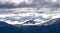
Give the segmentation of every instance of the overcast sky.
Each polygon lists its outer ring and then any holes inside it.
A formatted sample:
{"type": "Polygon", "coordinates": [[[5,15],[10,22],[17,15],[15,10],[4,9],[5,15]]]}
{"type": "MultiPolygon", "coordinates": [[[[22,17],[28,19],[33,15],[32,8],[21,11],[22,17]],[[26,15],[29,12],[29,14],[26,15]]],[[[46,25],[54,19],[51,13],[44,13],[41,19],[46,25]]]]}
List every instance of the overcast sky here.
{"type": "MultiPolygon", "coordinates": [[[[23,19],[28,19],[32,17],[36,18],[35,17],[41,17],[39,16],[41,14],[37,13],[37,12],[40,12],[38,11],[36,12],[37,14],[34,14],[35,11],[31,12],[31,14],[29,14],[30,11],[26,11],[26,12],[29,12],[27,14],[25,13],[24,14],[19,14],[21,12],[21,13],[25,11],[24,9],[21,9],[21,10],[23,10],[23,11],[20,11],[20,9],[17,9],[14,11],[13,10],[4,10],[4,9],[1,9],[1,8],[21,8],[21,7],[38,7],[41,8],[41,7],[48,7],[48,8],[60,8],[60,0],[0,0],[0,13],[1,15],[0,15],[0,18],[2,18],[4,20],[4,18],[7,18],[5,20],[7,19],[7,20],[12,20],[13,21],[13,20],[19,20],[20,21],[19,18],[17,19],[16,18],[13,18],[15,15],[16,17],[23,17],[21,18],[22,21],[23,19]],[[13,17],[11,17],[11,19],[10,19],[10,16],[13,16],[13,17]],[[27,15],[29,15],[28,17],[27,15]],[[21,16],[18,16],[21,15],[21,16]],[[30,15],[33,15],[33,16],[30,15]],[[34,16],[34,15],[36,15],[34,16]],[[18,15],[19,14],[19,15],[18,15]],[[37,15],[38,15],[38,16],[37,15]],[[13,18],[13,19],[12,18],[13,18]]],[[[52,18],[58,18],[59,17],[59,14],[54,14],[54,15],[52,15],[52,18]]],[[[19,24],[19,22],[13,22],[13,23],[11,23],[11,21],[6,21],[6,23],[13,24],[16,23],[19,24]]],[[[47,14],[41,15],[42,17],[45,16],[44,19],[49,17],[48,17],[50,14],[48,14],[48,16],[47,16],[47,14]]],[[[42,9],[44,11],[44,10],[42,9]]],[[[55,10],[55,9],[54,9],[55,10]]],[[[41,11],[42,12],[42,11],[41,11]]],[[[43,21],[44,21],[44,20],[43,21]]]]}
{"type": "Polygon", "coordinates": [[[12,8],[25,7],[37,7],[35,6],[40,7],[60,7],[60,1],[59,3],[60,0],[0,0],[0,8],[12,8]]]}

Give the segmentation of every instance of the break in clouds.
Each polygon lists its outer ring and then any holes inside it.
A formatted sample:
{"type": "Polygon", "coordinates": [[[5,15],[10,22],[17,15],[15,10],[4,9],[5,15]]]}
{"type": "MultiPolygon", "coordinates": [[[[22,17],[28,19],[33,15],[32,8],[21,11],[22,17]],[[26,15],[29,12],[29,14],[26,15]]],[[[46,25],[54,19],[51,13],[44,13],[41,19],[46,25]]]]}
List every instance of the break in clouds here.
{"type": "Polygon", "coordinates": [[[60,8],[60,0],[0,0],[0,8],[18,8],[22,7],[20,8],[25,7],[37,7],[38,8],[43,7],[47,8],[45,7],[50,8],[60,8]]]}

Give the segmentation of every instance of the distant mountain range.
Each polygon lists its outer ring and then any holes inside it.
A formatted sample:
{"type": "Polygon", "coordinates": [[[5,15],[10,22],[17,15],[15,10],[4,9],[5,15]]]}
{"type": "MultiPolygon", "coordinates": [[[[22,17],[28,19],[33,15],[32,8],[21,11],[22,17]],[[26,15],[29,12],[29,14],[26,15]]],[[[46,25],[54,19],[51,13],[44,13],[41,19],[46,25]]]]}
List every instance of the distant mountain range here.
{"type": "Polygon", "coordinates": [[[6,23],[2,21],[0,21],[0,33],[16,33],[21,32],[21,29],[18,28],[12,25],[6,23]]]}
{"type": "MultiPolygon", "coordinates": [[[[60,18],[56,18],[58,19],[54,19],[47,22],[52,22],[54,21],[52,20],[56,20],[54,22],[52,25],[42,26],[44,25],[38,26],[25,26],[17,27],[13,25],[8,24],[2,21],[0,21],[0,33],[60,33],[60,18]]],[[[49,23],[47,23],[47,24],[48,24],[49,23]]]]}

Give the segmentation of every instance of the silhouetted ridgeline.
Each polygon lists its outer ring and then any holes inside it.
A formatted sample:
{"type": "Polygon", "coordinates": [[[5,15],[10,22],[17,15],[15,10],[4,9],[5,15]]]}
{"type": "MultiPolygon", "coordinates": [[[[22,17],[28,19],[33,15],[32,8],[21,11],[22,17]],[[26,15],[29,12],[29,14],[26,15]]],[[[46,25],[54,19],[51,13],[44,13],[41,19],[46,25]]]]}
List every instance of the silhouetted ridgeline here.
{"type": "MultiPolygon", "coordinates": [[[[51,25],[45,26],[28,26],[16,27],[12,25],[10,25],[1,21],[0,22],[0,33],[60,33],[60,18],[54,19],[55,21],[55,23],[51,25]]],[[[51,21],[53,21],[52,19],[51,21]]]]}

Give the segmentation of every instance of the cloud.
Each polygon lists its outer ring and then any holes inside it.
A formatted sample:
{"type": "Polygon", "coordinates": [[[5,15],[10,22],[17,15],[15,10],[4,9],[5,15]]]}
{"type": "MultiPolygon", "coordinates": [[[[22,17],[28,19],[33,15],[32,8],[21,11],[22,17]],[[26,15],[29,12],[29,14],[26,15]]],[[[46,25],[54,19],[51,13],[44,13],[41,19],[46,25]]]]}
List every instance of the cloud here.
{"type": "Polygon", "coordinates": [[[13,8],[17,7],[17,5],[21,3],[23,0],[0,0],[0,8],[13,8]]]}
{"type": "MultiPolygon", "coordinates": [[[[37,14],[38,16],[36,16],[36,13],[35,16],[31,16],[31,15],[27,16],[24,13],[23,15],[25,15],[25,16],[22,16],[22,14],[21,14],[21,17],[16,15],[15,16],[10,16],[10,13],[9,16],[6,16],[4,17],[4,14],[3,17],[1,17],[2,15],[0,15],[0,20],[2,20],[9,24],[15,25],[15,24],[22,24],[22,25],[27,22],[26,22],[31,20],[31,21],[37,21],[35,23],[39,23],[41,25],[42,24],[42,25],[49,25],[49,24],[52,24],[54,21],[50,21],[50,20],[52,20],[52,19],[60,18],[60,16],[56,14],[55,15],[51,15],[51,17],[49,16],[50,14],[49,15],[48,14],[42,14],[42,15],[39,15],[37,14]],[[44,16],[46,16],[44,17],[44,16]],[[50,22],[49,21],[50,21],[50,22]]],[[[34,25],[34,24],[31,24],[34,25]]],[[[38,25],[38,24],[35,24],[38,25]]],[[[29,25],[29,23],[28,24],[29,25]]],[[[32,13],[31,13],[32,14],[32,13]]]]}
{"type": "Polygon", "coordinates": [[[14,8],[27,7],[38,7],[36,8],[40,7],[38,8],[42,7],[55,8],[60,8],[60,4],[59,0],[0,0],[0,8],[14,8]]]}
{"type": "Polygon", "coordinates": [[[0,0],[0,8],[16,8],[21,7],[21,4],[23,4],[23,6],[25,5],[22,3],[30,4],[31,4],[32,0],[28,1],[30,0],[0,0]]]}

